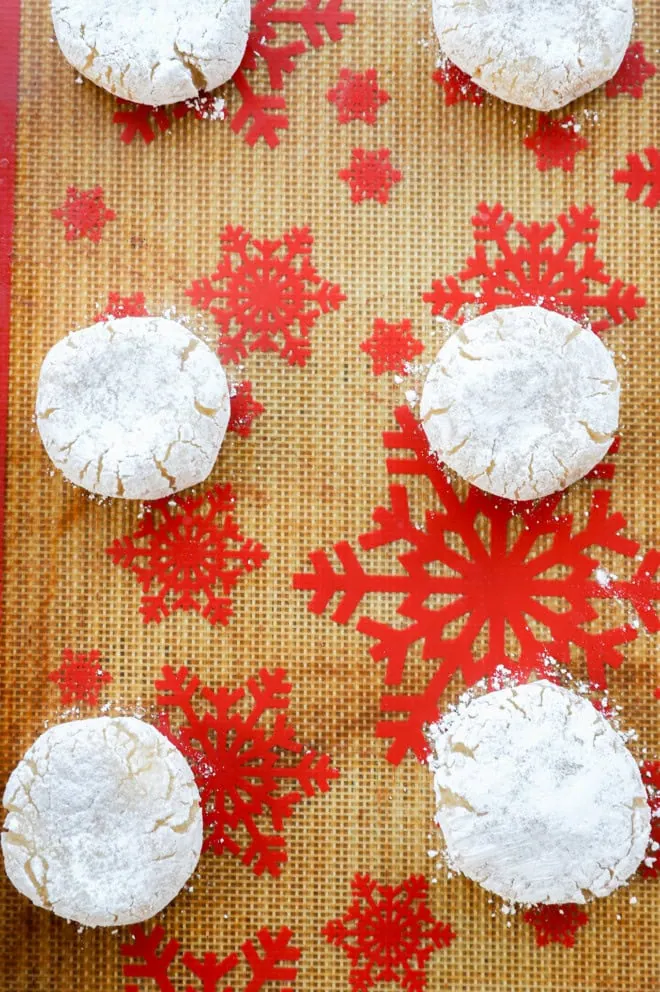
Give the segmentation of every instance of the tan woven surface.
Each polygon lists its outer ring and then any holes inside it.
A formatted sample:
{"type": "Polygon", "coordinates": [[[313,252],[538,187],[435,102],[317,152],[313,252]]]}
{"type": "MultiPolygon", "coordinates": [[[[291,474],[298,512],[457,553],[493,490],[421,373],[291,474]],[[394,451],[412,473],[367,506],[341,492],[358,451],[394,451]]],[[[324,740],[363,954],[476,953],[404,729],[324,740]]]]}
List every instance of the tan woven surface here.
{"type": "MultiPolygon", "coordinates": [[[[363,636],[306,611],[306,594],[291,591],[291,575],[305,568],[309,551],[363,533],[388,487],[381,438],[404,394],[388,375],[375,380],[359,347],[376,318],[408,318],[431,354],[438,340],[422,295],[436,278],[459,270],[472,248],[470,219],[479,201],[502,201],[520,220],[551,220],[572,204],[593,203],[602,222],[599,247],[609,271],[638,286],[649,302],[638,319],[608,334],[624,374],[623,439],[613,497],[644,549],[660,543],[659,480],[660,359],[657,347],[660,260],[654,212],[627,201],[611,172],[658,137],[658,79],[640,100],[592,96],[576,105],[599,110],[599,123],[585,127],[591,147],[577,158],[574,174],[538,172],[520,140],[533,127],[534,115],[505,105],[443,107],[439,88],[430,79],[436,56],[428,2],[351,0],[358,19],[340,43],[305,56],[285,87],[292,121],[278,149],[250,148],[226,126],[185,120],[150,146],[120,144],[110,97],[86,83],[80,87],[53,42],[47,0],[24,0],[22,31],[16,239],[12,323],[2,694],[0,708],[1,780],[59,707],[56,688],[46,678],[66,647],[99,651],[114,680],[103,696],[127,708],[154,700],[153,681],[164,661],[189,664],[210,684],[238,685],[263,665],[284,664],[293,683],[292,719],[301,739],[329,753],[343,774],[328,794],[303,804],[287,829],[289,859],[279,879],[257,878],[235,859],[204,856],[192,893],[184,893],[162,916],[167,932],[195,952],[229,953],[261,926],[290,926],[302,951],[299,992],[348,990],[348,960],[319,936],[320,927],[348,905],[350,879],[357,870],[395,884],[411,873],[434,875],[428,856],[432,803],[429,775],[409,757],[398,769],[384,761],[384,744],[373,738],[383,678],[363,636]],[[264,543],[272,555],[264,569],[242,580],[235,593],[236,614],[228,628],[212,627],[198,615],[178,613],[159,625],[141,623],[137,583],[103,553],[114,538],[134,531],[139,508],[128,504],[99,505],[52,474],[31,420],[37,371],[45,351],[67,330],[90,323],[110,291],[143,292],[152,313],[173,306],[193,314],[183,290],[216,265],[219,233],[227,223],[243,225],[257,237],[277,237],[292,226],[311,226],[316,264],[348,297],[338,313],[322,317],[312,335],[312,357],[305,369],[291,369],[275,355],[250,355],[244,367],[266,409],[248,441],[230,435],[210,481],[232,481],[238,496],[238,518],[246,534],[264,543]],[[354,205],[336,175],[356,145],[389,148],[404,177],[388,205],[354,205]],[[342,67],[376,68],[390,97],[373,131],[359,122],[341,128],[325,95],[342,67]],[[71,183],[86,189],[100,184],[115,215],[99,244],[64,241],[62,225],[50,216],[71,183]]],[[[429,899],[434,916],[451,923],[459,936],[450,949],[432,955],[428,987],[475,992],[633,992],[660,988],[659,886],[648,880],[594,905],[574,948],[536,948],[533,931],[517,917],[510,926],[478,887],[438,874],[429,899]]],[[[118,992],[123,986],[119,946],[126,934],[77,930],[19,897],[3,876],[0,880],[0,988],[5,992],[118,992]]],[[[651,757],[660,751],[654,688],[659,683],[655,641],[643,636],[627,649],[625,666],[611,677],[612,692],[651,757]]],[[[655,0],[638,0],[637,36],[650,56],[660,47],[660,16],[655,0]]],[[[578,486],[566,505],[580,507],[586,490],[578,486]]]]}

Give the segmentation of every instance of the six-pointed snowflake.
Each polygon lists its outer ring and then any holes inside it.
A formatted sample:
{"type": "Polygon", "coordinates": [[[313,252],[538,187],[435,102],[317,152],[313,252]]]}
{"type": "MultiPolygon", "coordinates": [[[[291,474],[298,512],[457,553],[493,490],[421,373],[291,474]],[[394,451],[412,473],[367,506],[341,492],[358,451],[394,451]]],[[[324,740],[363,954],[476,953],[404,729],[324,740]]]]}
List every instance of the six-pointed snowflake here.
{"type": "Polygon", "coordinates": [[[628,185],[626,196],[630,201],[637,202],[649,187],[642,205],[652,209],[660,205],[660,149],[650,147],[643,150],[650,166],[647,168],[639,155],[631,154],[627,155],[628,168],[614,171],[614,182],[628,185]]]}
{"type": "Polygon", "coordinates": [[[232,387],[231,398],[231,414],[227,429],[245,438],[251,435],[253,421],[264,412],[265,407],[253,397],[251,382],[246,380],[232,387]]]}
{"type": "Polygon", "coordinates": [[[379,376],[387,372],[393,372],[402,375],[406,374],[406,365],[423,352],[423,344],[411,334],[411,320],[405,319],[398,323],[389,323],[378,317],[374,322],[372,336],[361,343],[360,349],[372,358],[374,375],[379,376]]]}
{"type": "Polygon", "coordinates": [[[575,115],[569,115],[562,118],[553,118],[546,114],[539,114],[537,131],[523,139],[524,146],[535,152],[538,171],[546,171],[553,168],[560,168],[567,172],[573,172],[577,153],[587,148],[589,143],[581,134],[581,128],[576,122],[575,115]]]}
{"type": "Polygon", "coordinates": [[[351,966],[349,980],[354,992],[365,992],[378,983],[394,982],[409,992],[422,992],[426,985],[426,965],[434,950],[449,946],[456,936],[451,927],[435,919],[428,905],[428,883],[422,876],[412,876],[396,886],[378,883],[367,875],[357,874],[352,882],[353,902],[341,917],[327,923],[321,931],[328,942],[342,949],[349,959],[351,966]]]}
{"type": "Polygon", "coordinates": [[[140,292],[124,297],[117,292],[109,292],[108,301],[105,308],[98,316],[98,320],[107,320],[113,318],[117,319],[132,316],[137,317],[148,316],[144,295],[140,292]]]}
{"type": "Polygon", "coordinates": [[[277,352],[291,365],[305,366],[311,351],[310,333],[320,316],[338,308],[345,299],[340,287],[321,278],[311,259],[314,240],[308,228],[292,229],[277,240],[257,240],[242,227],[227,227],[221,237],[223,256],[212,276],[195,281],[186,294],[195,305],[210,312],[220,329],[218,352],[225,362],[239,362],[250,351],[277,352]]]}
{"type": "Polygon", "coordinates": [[[433,78],[442,88],[444,92],[445,106],[451,106],[464,101],[480,107],[484,102],[485,92],[470,76],[449,60],[445,60],[436,70],[433,74],[433,78]]]}
{"type": "Polygon", "coordinates": [[[525,912],[523,917],[524,921],[534,927],[536,931],[536,940],[537,946],[546,946],[553,943],[561,944],[567,947],[573,947],[577,931],[588,924],[589,918],[584,909],[574,904],[548,905],[532,907],[525,912]]]}
{"type": "Polygon", "coordinates": [[[86,238],[95,243],[100,241],[106,223],[115,219],[115,212],[107,207],[104,201],[103,189],[99,186],[86,190],[81,190],[74,186],[69,186],[67,190],[67,195],[63,204],[59,207],[52,210],[52,217],[61,220],[65,228],[65,237],[67,241],[78,240],[86,238]]]}
{"type": "Polygon", "coordinates": [[[247,690],[200,687],[200,680],[182,667],[178,672],[164,666],[162,679],[156,682],[158,705],[167,709],[159,718],[159,728],[183,753],[191,765],[200,791],[205,827],[204,848],[218,854],[229,853],[238,857],[258,875],[265,871],[278,876],[287,857],[283,831],[285,822],[304,798],[328,791],[330,782],[340,774],[331,766],[329,757],[306,748],[298,741],[287,714],[291,688],[281,668],[271,672],[263,669],[247,682],[247,690]],[[173,727],[170,715],[171,710],[178,710],[184,720],[173,727]]]}
{"type": "Polygon", "coordinates": [[[142,588],[141,611],[144,622],[158,622],[176,611],[197,611],[211,623],[226,625],[233,614],[233,605],[229,594],[241,576],[262,567],[269,554],[260,544],[244,538],[234,518],[235,498],[229,485],[218,485],[199,497],[182,495],[148,504],[144,517],[134,534],[114,541],[107,551],[114,563],[133,572],[142,588]],[[222,594],[217,596],[218,585],[222,594]]]}
{"type": "Polygon", "coordinates": [[[434,281],[431,292],[424,295],[424,300],[432,305],[434,315],[451,320],[464,319],[466,305],[482,314],[501,306],[539,305],[565,313],[581,321],[588,319],[594,332],[600,333],[627,320],[634,320],[646,301],[640,295],[636,287],[606,273],[605,264],[597,255],[596,248],[600,223],[592,206],[572,206],[567,214],[561,214],[555,222],[522,224],[500,204],[491,207],[482,202],[473,218],[475,251],[459,274],[434,281]]]}
{"type": "Polygon", "coordinates": [[[352,152],[352,159],[349,167],[338,172],[339,178],[349,184],[351,191],[351,198],[354,203],[361,203],[367,200],[376,200],[382,204],[388,203],[390,198],[390,192],[394,184],[401,182],[403,175],[399,170],[394,168],[390,158],[390,150],[385,148],[369,151],[356,147],[352,152]]]}
{"type": "Polygon", "coordinates": [[[98,650],[86,652],[75,652],[71,649],[64,649],[62,653],[62,663],[58,669],[51,671],[48,675],[48,679],[58,685],[60,690],[60,701],[63,706],[80,703],[85,703],[94,707],[97,703],[101,685],[113,681],[110,673],[104,671],[99,663],[101,655],[98,650]]]}
{"type": "Polygon", "coordinates": [[[640,100],[643,96],[644,83],[657,74],[657,67],[645,58],[643,41],[637,41],[630,45],[619,69],[616,74],[606,85],[606,97],[614,98],[622,94],[626,94],[640,100]]]}
{"type": "Polygon", "coordinates": [[[379,87],[376,68],[371,68],[363,72],[357,72],[345,67],[341,69],[338,83],[328,91],[327,97],[329,101],[337,106],[338,116],[338,123],[343,124],[356,120],[361,120],[370,125],[375,125],[379,108],[389,101],[390,95],[379,87]]]}

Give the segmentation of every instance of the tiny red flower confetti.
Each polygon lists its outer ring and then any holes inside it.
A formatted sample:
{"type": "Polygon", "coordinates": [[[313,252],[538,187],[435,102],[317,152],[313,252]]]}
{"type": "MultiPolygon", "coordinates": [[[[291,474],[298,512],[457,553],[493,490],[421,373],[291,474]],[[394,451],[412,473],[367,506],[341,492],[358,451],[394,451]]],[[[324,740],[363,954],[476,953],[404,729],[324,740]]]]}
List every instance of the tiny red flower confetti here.
{"type": "Polygon", "coordinates": [[[48,675],[49,680],[59,685],[60,689],[60,700],[62,705],[67,706],[73,703],[85,703],[91,706],[96,706],[101,685],[112,681],[112,676],[103,670],[99,663],[101,655],[98,650],[87,652],[75,652],[70,649],[64,649],[62,653],[62,663],[58,669],[51,671],[48,675]]]}
{"type": "Polygon", "coordinates": [[[217,485],[204,495],[196,497],[177,494],[172,498],[148,504],[144,517],[134,534],[115,541],[107,551],[114,563],[132,572],[142,588],[140,611],[144,622],[159,622],[175,611],[197,611],[212,624],[227,625],[233,613],[233,605],[229,594],[240,577],[262,567],[269,555],[262,545],[243,537],[234,519],[235,498],[229,485],[217,485]],[[215,595],[218,584],[222,592],[221,596],[215,595]]]}
{"type": "Polygon", "coordinates": [[[264,412],[265,408],[262,404],[255,400],[252,393],[252,385],[250,381],[244,381],[234,386],[231,398],[231,409],[228,430],[233,432],[244,438],[250,436],[254,420],[264,412]]]}
{"type": "Polygon", "coordinates": [[[389,101],[390,97],[387,92],[379,88],[376,69],[372,68],[362,72],[355,72],[348,68],[341,68],[339,82],[328,91],[327,97],[329,101],[337,106],[338,116],[338,123],[343,124],[356,120],[361,120],[370,125],[375,125],[379,108],[389,101]]]}
{"type": "Polygon", "coordinates": [[[523,917],[524,921],[534,927],[536,931],[536,942],[539,947],[555,943],[561,944],[567,947],[574,947],[577,931],[588,924],[589,918],[586,912],[576,904],[544,905],[532,907],[525,912],[523,917]]]}
{"type": "Polygon", "coordinates": [[[660,204],[660,149],[649,147],[644,150],[650,168],[647,168],[638,154],[631,154],[627,155],[628,168],[615,171],[613,177],[615,183],[627,184],[629,188],[626,193],[626,197],[633,202],[638,202],[648,186],[648,192],[643,202],[643,206],[653,209],[660,204]]]}
{"type": "Polygon", "coordinates": [[[449,925],[435,919],[428,905],[428,883],[423,876],[411,876],[396,886],[378,883],[367,875],[356,874],[352,882],[353,901],[342,917],[328,922],[321,931],[327,942],[343,950],[351,964],[349,981],[354,992],[366,992],[376,984],[391,982],[410,992],[422,992],[427,983],[426,966],[435,949],[447,948],[456,936],[449,925]]]}
{"type": "Polygon", "coordinates": [[[423,344],[411,334],[411,321],[407,319],[391,324],[378,317],[374,322],[372,336],[360,344],[360,349],[371,357],[373,364],[372,370],[374,375],[379,376],[386,372],[393,372],[402,375],[407,374],[406,365],[423,352],[423,344]]]}
{"type": "Polygon", "coordinates": [[[106,223],[116,218],[115,212],[107,207],[104,201],[104,194],[102,188],[98,186],[88,190],[81,190],[74,186],[70,186],[67,190],[66,200],[61,207],[52,210],[52,216],[62,221],[65,227],[65,237],[67,241],[79,240],[86,238],[93,242],[98,243],[102,236],[104,227],[106,223]]]}
{"type": "MultiPolygon", "coordinates": [[[[642,877],[647,878],[660,878],[660,761],[644,761],[641,767],[642,780],[647,791],[649,804],[651,811],[651,834],[646,856],[639,870],[642,877]]],[[[657,689],[656,696],[660,698],[657,689]]]]}
{"type": "Polygon", "coordinates": [[[580,133],[580,126],[573,115],[554,119],[546,114],[539,114],[537,131],[524,139],[524,145],[535,152],[537,159],[537,167],[539,171],[546,171],[553,168],[561,168],[566,172],[573,172],[577,153],[587,148],[589,143],[580,133]]]}
{"type": "Polygon", "coordinates": [[[111,292],[108,297],[108,301],[106,307],[98,316],[98,320],[107,320],[113,318],[117,319],[131,316],[134,317],[149,316],[148,312],[146,308],[144,295],[140,292],[124,297],[117,292],[111,292]]]}
{"type": "Polygon", "coordinates": [[[645,58],[643,42],[638,41],[630,45],[619,69],[616,74],[606,85],[606,96],[612,99],[622,94],[626,94],[640,100],[643,96],[644,84],[657,73],[657,67],[645,58]]]}
{"type": "Polygon", "coordinates": [[[169,713],[161,713],[158,727],[182,752],[192,767],[200,793],[206,834],[203,848],[219,855],[228,853],[238,857],[258,875],[265,872],[277,877],[287,857],[284,824],[304,798],[327,792],[339,773],[331,766],[329,757],[304,747],[297,739],[288,715],[291,687],[282,668],[271,672],[263,669],[247,682],[247,689],[206,688],[183,667],[177,671],[165,665],[157,685],[157,705],[181,712],[184,721],[173,730],[169,713]],[[200,703],[206,707],[202,715],[197,711],[200,703]],[[290,791],[294,782],[299,788],[290,791]]]}
{"type": "Polygon", "coordinates": [[[445,106],[451,106],[464,101],[478,106],[484,105],[485,91],[466,73],[453,63],[448,60],[437,68],[432,77],[444,90],[445,106]]]}
{"type": "Polygon", "coordinates": [[[385,148],[373,151],[366,151],[360,148],[354,148],[352,154],[352,159],[350,167],[339,171],[339,178],[348,183],[351,189],[351,198],[354,203],[361,203],[366,200],[376,200],[382,204],[388,203],[390,198],[390,192],[394,184],[401,182],[403,176],[401,172],[393,167],[390,159],[391,151],[385,148]]]}

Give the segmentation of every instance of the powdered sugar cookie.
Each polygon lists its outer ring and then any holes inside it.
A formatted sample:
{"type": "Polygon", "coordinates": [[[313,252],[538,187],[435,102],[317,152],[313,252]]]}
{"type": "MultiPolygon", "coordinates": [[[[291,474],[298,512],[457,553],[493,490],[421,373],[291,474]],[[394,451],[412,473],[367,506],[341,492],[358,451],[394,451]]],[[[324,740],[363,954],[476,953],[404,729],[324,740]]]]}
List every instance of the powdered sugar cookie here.
{"type": "Polygon", "coordinates": [[[156,914],[175,897],[195,869],[202,847],[202,819],[199,794],[191,769],[178,749],[153,727],[131,717],[110,718],[105,717],[64,723],[50,728],[35,741],[10,776],[2,799],[7,813],[1,842],[7,873],[14,886],[36,905],[51,910],[57,915],[92,927],[138,923],[156,914]]]}
{"type": "Polygon", "coordinates": [[[250,0],[51,0],[52,18],[56,36],[64,56],[83,75],[120,98],[152,106],[173,103],[195,97],[200,90],[212,90],[228,80],[239,67],[246,49],[251,15],[250,0]]]}
{"type": "Polygon", "coordinates": [[[446,341],[432,365],[423,390],[421,402],[422,423],[432,450],[463,478],[485,491],[514,500],[532,500],[559,491],[588,473],[608,451],[619,422],[619,378],[610,354],[595,334],[567,317],[536,306],[496,310],[466,323],[446,341]]]}
{"type": "Polygon", "coordinates": [[[207,345],[180,324],[160,317],[128,317],[99,323],[68,335],[54,346],[44,360],[39,379],[36,408],[37,426],[49,457],[70,481],[94,493],[131,499],[156,500],[203,481],[212,470],[229,422],[230,400],[226,376],[218,358],[207,345]]]}
{"type": "Polygon", "coordinates": [[[496,691],[461,705],[431,730],[432,754],[431,761],[437,802],[437,820],[444,836],[450,866],[508,901],[530,904],[584,903],[590,897],[605,897],[625,883],[643,861],[649,841],[651,814],[638,766],[621,737],[587,699],[545,680],[496,691]]]}
{"type": "Polygon", "coordinates": [[[631,37],[634,13],[632,0],[433,0],[433,11],[436,30],[444,53],[483,88],[504,100],[542,111],[557,109],[594,89],[615,75],[622,61],[631,37]]]}

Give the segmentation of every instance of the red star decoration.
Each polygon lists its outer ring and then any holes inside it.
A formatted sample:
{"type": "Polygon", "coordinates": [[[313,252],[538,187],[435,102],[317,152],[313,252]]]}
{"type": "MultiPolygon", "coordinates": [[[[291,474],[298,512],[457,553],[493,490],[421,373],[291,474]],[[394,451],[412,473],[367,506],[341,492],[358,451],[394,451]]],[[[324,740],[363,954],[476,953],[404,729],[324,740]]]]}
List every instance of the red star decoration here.
{"type": "Polygon", "coordinates": [[[48,675],[49,680],[59,685],[61,705],[66,706],[76,703],[83,703],[93,706],[97,705],[101,685],[112,682],[112,676],[101,668],[99,661],[101,656],[98,650],[87,652],[76,652],[67,648],[62,651],[62,663],[58,669],[51,671],[48,675]]]}
{"type": "Polygon", "coordinates": [[[144,295],[140,292],[134,294],[129,296],[123,297],[117,292],[111,292],[108,297],[108,301],[105,308],[98,316],[98,320],[107,320],[111,318],[118,319],[126,317],[140,317],[149,315],[146,308],[144,295]]]}
{"type": "Polygon", "coordinates": [[[227,429],[245,438],[250,436],[254,420],[265,411],[265,407],[253,398],[252,385],[250,381],[242,381],[235,386],[231,398],[231,415],[227,429]]]}
{"type": "Polygon", "coordinates": [[[374,322],[372,336],[360,344],[360,349],[371,357],[373,363],[372,370],[374,375],[379,376],[387,372],[391,372],[403,375],[407,374],[406,365],[423,352],[423,344],[411,334],[411,321],[407,319],[391,324],[378,317],[374,322]]]}
{"type": "Polygon", "coordinates": [[[107,207],[104,201],[104,194],[102,188],[98,186],[88,190],[81,190],[74,186],[69,186],[66,198],[62,206],[52,210],[52,216],[62,221],[65,228],[65,237],[67,241],[79,240],[85,238],[97,244],[101,239],[105,225],[116,218],[115,212],[107,207]]]}
{"type": "MultiPolygon", "coordinates": [[[[642,779],[647,790],[649,805],[651,809],[651,835],[646,857],[639,870],[643,878],[660,878],[660,761],[645,761],[641,767],[642,779]]],[[[660,698],[657,689],[655,697],[660,698]]]]}
{"type": "Polygon", "coordinates": [[[643,206],[653,209],[660,204],[660,149],[650,147],[643,150],[650,166],[646,167],[639,155],[631,154],[627,155],[628,168],[615,171],[613,176],[614,182],[628,185],[626,196],[631,202],[638,202],[646,191],[643,206]]]}
{"type": "Polygon", "coordinates": [[[644,84],[657,73],[657,67],[645,58],[643,42],[637,41],[629,46],[620,68],[614,77],[606,83],[606,96],[612,99],[622,94],[626,94],[640,100],[643,96],[644,84]]]}
{"type": "Polygon", "coordinates": [[[555,943],[561,944],[567,947],[574,947],[577,931],[588,924],[589,918],[582,908],[574,904],[564,905],[545,905],[532,907],[525,912],[523,917],[524,921],[534,927],[536,931],[536,942],[539,947],[555,943]]]}
{"type": "Polygon", "coordinates": [[[450,106],[463,102],[467,102],[479,106],[483,105],[485,97],[485,91],[473,81],[471,77],[460,69],[453,63],[447,60],[433,72],[433,80],[440,85],[444,91],[445,106],[450,106]]]}
{"type": "Polygon", "coordinates": [[[339,178],[348,183],[351,189],[351,198],[354,203],[361,203],[367,200],[376,200],[382,204],[388,203],[390,198],[390,192],[394,184],[400,183],[403,177],[401,172],[393,167],[390,158],[390,150],[385,148],[372,151],[366,151],[360,148],[354,148],[352,154],[352,159],[350,167],[339,171],[339,178]]]}
{"type": "Polygon", "coordinates": [[[361,120],[370,125],[375,125],[379,108],[389,101],[390,97],[387,92],[379,88],[376,69],[372,68],[362,72],[355,72],[348,68],[342,68],[340,74],[338,83],[328,91],[327,97],[329,101],[337,106],[339,124],[345,124],[355,120],[361,120]]]}
{"type": "Polygon", "coordinates": [[[589,143],[580,133],[580,128],[573,115],[554,119],[546,114],[539,114],[537,131],[524,139],[524,145],[537,155],[537,168],[542,172],[554,168],[560,168],[567,172],[573,172],[577,153],[587,148],[589,143]]]}

